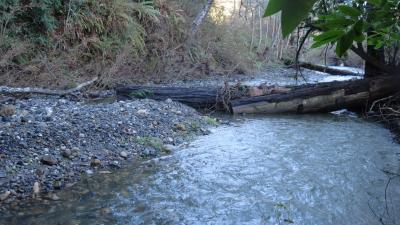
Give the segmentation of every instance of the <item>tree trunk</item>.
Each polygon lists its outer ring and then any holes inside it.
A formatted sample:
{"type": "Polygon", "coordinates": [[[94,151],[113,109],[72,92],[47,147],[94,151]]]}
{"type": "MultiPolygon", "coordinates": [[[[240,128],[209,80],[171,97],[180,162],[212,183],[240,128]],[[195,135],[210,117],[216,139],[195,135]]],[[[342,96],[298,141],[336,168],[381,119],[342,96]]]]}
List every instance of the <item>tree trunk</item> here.
{"type": "Polygon", "coordinates": [[[193,22],[191,32],[192,37],[198,30],[204,19],[205,19],[209,12],[214,1],[215,0],[207,0],[207,2],[206,4],[196,17],[194,21],[193,22]]]}
{"type": "MultiPolygon", "coordinates": [[[[365,63],[365,78],[371,78],[381,76],[385,74],[383,70],[373,65],[371,62],[367,61],[365,63]]],[[[386,65],[385,59],[385,55],[384,50],[383,48],[377,49],[376,50],[374,46],[367,46],[367,54],[373,57],[379,61],[379,64],[386,65]]]]}
{"type": "MultiPolygon", "coordinates": [[[[377,49],[372,45],[367,45],[367,55],[371,56],[374,60],[378,61],[374,63],[383,65],[387,65],[385,61],[385,52],[383,47],[377,49]]],[[[370,61],[371,60],[366,60],[365,63],[365,78],[371,78],[380,76],[384,75],[384,70],[383,72],[381,68],[379,68],[370,61]]],[[[372,14],[374,10],[372,5],[371,4],[367,2],[365,6],[367,11],[367,15],[371,15],[372,14]]],[[[366,36],[370,36],[374,34],[371,27],[368,31],[366,36]]],[[[368,16],[367,18],[367,22],[370,23],[376,22],[377,21],[372,21],[368,16]]]]}

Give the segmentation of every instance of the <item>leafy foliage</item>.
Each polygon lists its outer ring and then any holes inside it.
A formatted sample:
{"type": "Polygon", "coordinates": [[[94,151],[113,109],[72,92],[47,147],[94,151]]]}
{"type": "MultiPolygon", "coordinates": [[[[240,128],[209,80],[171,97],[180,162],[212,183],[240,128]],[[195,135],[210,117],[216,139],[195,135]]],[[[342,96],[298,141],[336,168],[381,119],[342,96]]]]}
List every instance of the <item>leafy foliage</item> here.
{"type": "MultiPolygon", "coordinates": [[[[330,10],[319,11],[317,20],[310,21],[310,25],[321,31],[318,35],[314,36],[314,43],[311,47],[318,47],[327,44],[336,44],[336,55],[342,56],[352,47],[354,42],[358,43],[362,43],[366,40],[369,45],[373,45],[377,49],[384,47],[399,46],[400,40],[400,0],[354,0],[352,1],[345,1],[330,10]]],[[[285,36],[294,30],[309,13],[313,6],[318,1],[312,0],[299,0],[295,2],[287,0],[282,1],[278,0],[271,0],[264,15],[269,16],[282,10],[282,31],[285,36]]],[[[326,7],[328,0],[318,2],[326,7]]]]}
{"type": "Polygon", "coordinates": [[[284,36],[288,36],[300,23],[303,19],[307,17],[314,4],[318,0],[295,0],[297,1],[289,0],[271,0],[269,3],[267,8],[265,12],[265,16],[270,16],[281,11],[282,13],[282,32],[284,36]]]}
{"type": "Polygon", "coordinates": [[[314,43],[313,47],[317,47],[326,44],[332,44],[336,43],[336,52],[338,56],[342,56],[352,45],[355,42],[361,43],[367,39],[369,45],[373,45],[378,49],[384,46],[391,46],[399,41],[400,24],[399,15],[400,10],[399,5],[400,1],[396,0],[380,1],[369,1],[366,6],[365,1],[357,1],[353,1],[351,5],[339,5],[335,11],[319,17],[314,25],[324,32],[314,37],[314,43]]]}

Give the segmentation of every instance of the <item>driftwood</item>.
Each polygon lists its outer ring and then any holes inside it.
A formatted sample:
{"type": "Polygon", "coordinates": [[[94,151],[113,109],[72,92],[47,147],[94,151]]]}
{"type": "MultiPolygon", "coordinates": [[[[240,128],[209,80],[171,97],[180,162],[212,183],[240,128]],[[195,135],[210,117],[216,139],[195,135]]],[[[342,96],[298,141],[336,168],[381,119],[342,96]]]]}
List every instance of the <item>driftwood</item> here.
{"type": "Polygon", "coordinates": [[[357,76],[364,75],[353,71],[342,69],[338,69],[327,66],[320,65],[302,62],[300,62],[299,65],[300,67],[316,71],[327,73],[334,75],[346,75],[357,76]]]}
{"type": "Polygon", "coordinates": [[[237,114],[242,113],[264,113],[268,114],[279,113],[300,113],[327,112],[342,109],[355,109],[353,110],[365,109],[368,103],[372,103],[373,101],[390,95],[400,90],[400,76],[391,76],[372,79],[364,79],[341,82],[333,82],[299,86],[285,93],[272,94],[263,96],[243,98],[231,101],[232,112],[237,114]]]}
{"type": "Polygon", "coordinates": [[[1,86],[0,89],[0,94],[16,95],[19,94],[30,94],[49,95],[64,96],[71,95],[75,96],[76,92],[77,92],[90,85],[97,81],[97,76],[96,78],[78,85],[77,87],[66,90],[52,90],[40,88],[33,88],[29,87],[23,88],[16,88],[1,86]]]}

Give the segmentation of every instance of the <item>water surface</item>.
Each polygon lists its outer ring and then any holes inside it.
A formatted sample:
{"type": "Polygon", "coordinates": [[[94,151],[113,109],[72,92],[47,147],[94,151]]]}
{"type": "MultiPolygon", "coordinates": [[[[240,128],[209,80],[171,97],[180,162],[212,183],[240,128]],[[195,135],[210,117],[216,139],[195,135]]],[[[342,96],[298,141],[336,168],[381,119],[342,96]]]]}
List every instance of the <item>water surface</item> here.
{"type": "Polygon", "coordinates": [[[233,125],[215,128],[212,134],[198,138],[187,147],[181,149],[166,157],[135,163],[127,169],[108,175],[101,175],[86,179],[71,190],[59,194],[63,201],[59,203],[53,202],[47,205],[37,204],[1,215],[0,219],[8,224],[205,224],[379,224],[379,218],[383,218],[385,224],[400,223],[400,183],[398,179],[393,179],[388,186],[385,199],[385,189],[389,177],[384,171],[399,173],[399,163],[400,145],[393,143],[391,133],[379,125],[346,115],[309,115],[307,116],[283,116],[253,117],[233,119],[233,125]]]}

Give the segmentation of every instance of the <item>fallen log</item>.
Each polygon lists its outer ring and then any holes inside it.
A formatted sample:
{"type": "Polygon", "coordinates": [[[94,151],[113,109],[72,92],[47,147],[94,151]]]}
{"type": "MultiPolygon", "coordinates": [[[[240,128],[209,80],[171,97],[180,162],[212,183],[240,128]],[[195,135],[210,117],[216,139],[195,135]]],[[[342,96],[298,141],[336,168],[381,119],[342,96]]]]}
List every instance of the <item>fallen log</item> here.
{"type": "Polygon", "coordinates": [[[348,109],[357,110],[365,108],[367,104],[379,99],[390,95],[400,90],[400,76],[392,76],[370,79],[364,79],[338,82],[338,81],[326,83],[312,84],[290,87],[264,86],[252,87],[239,85],[221,88],[219,87],[152,87],[144,86],[122,87],[116,89],[117,99],[148,98],[156,100],[162,100],[171,99],[198,108],[213,107],[235,113],[264,113],[268,114],[275,113],[297,113],[328,112],[346,108],[348,109]]]}
{"type": "Polygon", "coordinates": [[[169,99],[183,103],[193,107],[200,108],[213,106],[217,103],[217,99],[219,88],[215,87],[198,87],[194,88],[182,87],[159,87],[137,86],[133,86],[129,87],[120,87],[116,88],[116,93],[119,100],[138,98],[140,99],[144,98],[148,98],[163,101],[169,99]]]}
{"type": "Polygon", "coordinates": [[[327,73],[333,75],[343,75],[360,76],[364,74],[356,72],[350,70],[342,69],[338,69],[327,66],[320,65],[302,62],[298,64],[300,67],[305,68],[311,70],[327,73]]]}
{"type": "Polygon", "coordinates": [[[139,99],[146,98],[163,101],[169,99],[183,103],[196,108],[209,108],[211,107],[219,109],[230,110],[230,101],[241,98],[245,96],[253,97],[263,95],[275,93],[281,93],[290,90],[289,88],[281,87],[273,85],[273,86],[262,85],[256,86],[249,86],[239,84],[233,85],[226,84],[224,87],[171,87],[149,86],[140,86],[120,87],[116,88],[116,94],[118,99],[121,100],[139,98],[139,99]]]}
{"type": "Polygon", "coordinates": [[[372,79],[364,79],[340,82],[333,82],[299,86],[285,93],[279,93],[254,97],[247,97],[231,101],[231,111],[236,114],[245,113],[252,113],[250,114],[261,113],[269,114],[278,113],[301,113],[328,112],[343,109],[361,109],[366,107],[368,103],[371,103],[376,100],[390,95],[400,90],[400,75],[397,76],[383,77],[372,79]]]}

